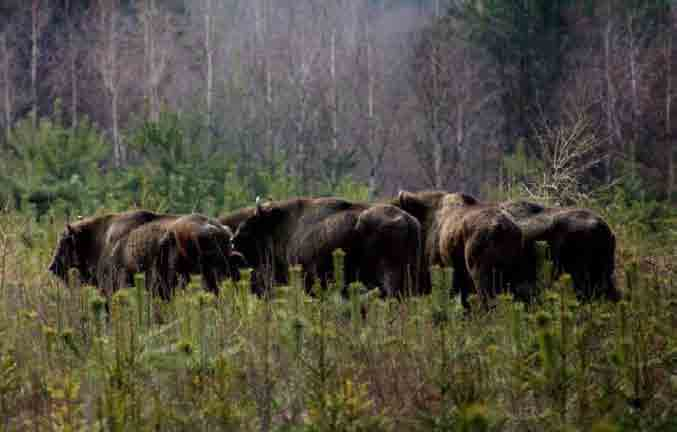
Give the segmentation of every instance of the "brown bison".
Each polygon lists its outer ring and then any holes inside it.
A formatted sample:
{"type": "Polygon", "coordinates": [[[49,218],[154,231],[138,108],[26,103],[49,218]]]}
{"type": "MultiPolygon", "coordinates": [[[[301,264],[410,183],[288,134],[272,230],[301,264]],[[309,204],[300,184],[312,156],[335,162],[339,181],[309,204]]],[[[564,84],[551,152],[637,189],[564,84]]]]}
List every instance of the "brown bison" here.
{"type": "Polygon", "coordinates": [[[67,224],[58,242],[49,270],[57,276],[64,279],[69,268],[77,268],[83,282],[98,286],[108,294],[123,284],[130,284],[133,273],[140,271],[151,277],[149,288],[156,289],[163,298],[168,298],[178,282],[178,277],[183,276],[186,280],[190,273],[202,273],[204,287],[211,291],[216,291],[218,282],[225,274],[233,276],[227,259],[237,255],[231,248],[232,232],[217,221],[198,215],[183,216],[160,214],[142,210],[88,218],[73,224],[67,224]]]}
{"type": "Polygon", "coordinates": [[[484,301],[507,285],[514,287],[527,280],[522,232],[519,227],[499,209],[494,206],[481,203],[469,195],[439,191],[430,191],[415,193],[402,191],[392,203],[412,214],[421,222],[424,240],[424,263],[426,267],[437,264],[454,267],[454,288],[460,290],[462,303],[465,307],[469,306],[468,297],[473,289],[484,301]]]}
{"type": "Polygon", "coordinates": [[[149,283],[148,288],[157,293],[164,299],[169,299],[178,285],[188,282],[191,274],[200,274],[203,288],[217,295],[220,281],[228,277],[238,279],[237,266],[231,266],[231,259],[240,255],[231,248],[232,231],[215,220],[201,215],[193,214],[174,218],[161,218],[138,227],[116,242],[103,262],[103,270],[113,282],[115,287],[133,284],[133,273],[144,272],[149,283]]]}
{"type": "Polygon", "coordinates": [[[397,207],[390,205],[376,204],[359,214],[355,229],[358,240],[356,253],[361,273],[356,276],[368,285],[374,285],[383,287],[385,295],[391,296],[401,294],[406,290],[408,294],[425,294],[430,292],[429,276],[426,269],[422,265],[423,241],[420,223],[413,216],[397,207]]]}
{"type": "Polygon", "coordinates": [[[500,207],[511,216],[521,228],[527,241],[532,242],[539,240],[547,242],[550,248],[556,275],[565,272],[571,274],[576,294],[582,300],[604,297],[614,301],[620,299],[620,295],[615,286],[613,278],[615,263],[615,236],[606,222],[599,216],[589,210],[577,208],[549,208],[532,202],[518,200],[500,203],[500,207]]]}
{"type": "Polygon", "coordinates": [[[86,218],[71,224],[67,224],[58,241],[48,271],[65,281],[69,269],[74,268],[78,270],[82,282],[98,286],[98,270],[102,255],[109,247],[132,230],[159,217],[156,213],[143,210],[120,213],[114,213],[86,218]]]}
{"type": "Polygon", "coordinates": [[[285,201],[273,202],[236,212],[220,219],[221,223],[232,224],[240,222],[233,239],[234,246],[255,269],[254,288],[257,293],[261,293],[273,283],[283,284],[288,283],[288,269],[290,265],[301,265],[306,276],[305,283],[307,289],[311,286],[314,279],[319,278],[324,285],[332,276],[332,252],[339,248],[345,250],[345,282],[349,283],[359,278],[369,285],[379,285],[382,295],[401,294],[407,290],[407,274],[418,274],[418,264],[416,250],[420,243],[420,228],[416,220],[401,210],[390,206],[374,206],[362,203],[355,203],[335,198],[298,198],[285,201]],[[397,244],[397,250],[400,254],[393,253],[393,243],[397,244]]]}

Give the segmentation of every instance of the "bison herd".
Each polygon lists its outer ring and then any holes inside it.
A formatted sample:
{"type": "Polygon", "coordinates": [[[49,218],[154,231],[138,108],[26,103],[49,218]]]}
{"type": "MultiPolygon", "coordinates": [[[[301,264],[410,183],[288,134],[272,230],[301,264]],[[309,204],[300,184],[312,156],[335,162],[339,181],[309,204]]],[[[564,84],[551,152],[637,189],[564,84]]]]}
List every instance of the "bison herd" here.
{"type": "Polygon", "coordinates": [[[216,219],[200,215],[169,215],[140,210],[91,217],[67,224],[57,243],[49,271],[65,281],[70,269],[75,268],[82,282],[97,286],[107,295],[122,287],[132,285],[134,273],[144,273],[147,289],[166,300],[194,274],[200,274],[203,288],[216,294],[223,278],[239,279],[241,267],[252,267],[252,290],[261,296],[275,286],[289,283],[289,267],[295,265],[301,266],[305,287],[309,292],[316,280],[324,286],[333,279],[333,252],[339,248],[345,252],[343,290],[352,282],[359,280],[369,287],[378,288],[383,297],[430,293],[431,289],[430,267],[434,265],[454,267],[452,289],[460,291],[462,304],[467,308],[469,296],[475,294],[484,301],[505,290],[526,301],[532,296],[537,276],[536,241],[544,241],[549,245],[556,275],[565,272],[571,275],[576,294],[582,301],[597,298],[616,300],[620,297],[613,280],[615,245],[615,236],[603,219],[589,210],[578,208],[546,207],[529,201],[482,202],[466,194],[440,191],[402,192],[397,197],[377,203],[353,202],[338,198],[298,198],[257,204],[216,219]]]}

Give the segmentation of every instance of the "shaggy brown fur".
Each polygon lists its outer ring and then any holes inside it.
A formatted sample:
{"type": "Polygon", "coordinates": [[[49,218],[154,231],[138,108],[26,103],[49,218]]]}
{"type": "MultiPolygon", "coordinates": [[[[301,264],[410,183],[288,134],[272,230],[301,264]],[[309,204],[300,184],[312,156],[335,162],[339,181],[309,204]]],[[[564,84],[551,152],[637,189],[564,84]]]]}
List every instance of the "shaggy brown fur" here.
{"type": "Polygon", "coordinates": [[[137,227],[162,217],[155,213],[143,210],[120,213],[114,213],[86,218],[73,224],[67,224],[58,241],[48,270],[64,281],[69,268],[76,268],[83,283],[98,285],[97,272],[102,254],[111,245],[137,227]]]}
{"type": "Polygon", "coordinates": [[[359,240],[361,271],[360,278],[369,284],[373,284],[383,287],[385,295],[418,294],[425,294],[431,291],[429,282],[430,278],[426,269],[422,268],[423,241],[420,223],[410,214],[397,207],[390,205],[377,204],[359,214],[355,230],[359,240]]]}
{"type": "Polygon", "coordinates": [[[138,227],[117,242],[110,252],[110,256],[104,260],[106,271],[110,274],[116,288],[124,284],[130,284],[134,273],[145,272],[147,281],[151,281],[148,288],[160,294],[163,299],[169,299],[179,282],[187,282],[192,274],[201,274],[203,288],[218,295],[218,282],[227,277],[238,277],[236,270],[231,268],[230,259],[235,254],[231,247],[232,231],[215,220],[201,215],[193,214],[174,218],[163,218],[138,227]]]}
{"type": "Polygon", "coordinates": [[[472,289],[485,299],[509,284],[513,287],[527,277],[520,272],[524,267],[524,255],[522,234],[518,226],[498,209],[492,206],[481,203],[469,195],[439,191],[429,191],[414,193],[402,191],[393,203],[411,214],[421,222],[424,240],[424,266],[428,267],[437,264],[454,267],[454,287],[460,290],[463,306],[468,306],[468,297],[472,289]]]}
{"type": "MultiPolygon", "coordinates": [[[[202,266],[213,261],[210,254],[217,249],[230,251],[231,232],[214,220],[210,220],[198,215],[183,216],[159,214],[143,210],[92,217],[67,225],[57,244],[53,258],[48,270],[63,280],[70,268],[77,268],[83,282],[98,286],[108,294],[122,283],[130,283],[131,275],[137,271],[152,271],[163,274],[164,292],[174,286],[173,276],[167,276],[163,272],[170,271],[182,275],[195,271],[197,259],[202,266]],[[215,238],[208,241],[206,246],[202,245],[204,233],[211,233],[211,228],[200,231],[199,227],[205,228],[206,224],[220,227],[215,238]],[[209,255],[208,260],[204,260],[198,246],[209,255]],[[164,264],[157,260],[161,257],[167,258],[164,264]]],[[[212,265],[212,271],[202,273],[207,275],[204,282],[210,290],[214,290],[214,270],[222,271],[222,262],[212,265]]]]}
{"type": "Polygon", "coordinates": [[[614,301],[620,299],[620,294],[616,289],[613,277],[615,262],[615,237],[609,226],[601,217],[586,209],[574,208],[549,208],[527,201],[510,201],[501,203],[500,207],[512,217],[523,231],[527,241],[532,242],[539,240],[549,243],[556,274],[566,272],[571,274],[577,296],[583,300],[588,300],[598,297],[604,297],[614,301]]]}
{"type": "MultiPolygon", "coordinates": [[[[398,274],[402,256],[395,262],[390,257],[391,251],[381,249],[393,234],[390,228],[411,223],[413,219],[397,218],[394,213],[404,214],[397,208],[386,211],[374,209],[368,204],[351,202],[336,198],[298,198],[290,200],[270,203],[253,209],[247,209],[225,217],[221,221],[234,221],[245,212],[250,215],[239,225],[233,240],[235,246],[255,269],[255,289],[258,293],[270,287],[270,281],[282,284],[288,283],[288,266],[296,264],[301,265],[306,276],[306,289],[317,276],[324,284],[332,276],[332,252],[340,247],[346,252],[345,266],[346,284],[360,276],[366,282],[380,283],[383,295],[403,292],[403,279],[398,274]],[[377,281],[369,265],[377,260],[388,275],[384,280],[377,281]],[[367,250],[362,246],[367,238],[375,247],[367,250]],[[381,226],[375,221],[380,217],[384,219],[380,223],[390,229],[380,231],[381,226]],[[365,214],[362,223],[358,223],[363,212],[365,214]]],[[[400,248],[416,247],[415,239],[413,244],[402,244],[400,248]]],[[[409,232],[418,229],[414,220],[414,227],[406,227],[409,232]]]]}
{"type": "Polygon", "coordinates": [[[232,212],[224,216],[219,217],[218,221],[222,224],[229,227],[234,233],[240,224],[245,220],[254,215],[257,207],[248,207],[246,208],[240,209],[232,212]]]}

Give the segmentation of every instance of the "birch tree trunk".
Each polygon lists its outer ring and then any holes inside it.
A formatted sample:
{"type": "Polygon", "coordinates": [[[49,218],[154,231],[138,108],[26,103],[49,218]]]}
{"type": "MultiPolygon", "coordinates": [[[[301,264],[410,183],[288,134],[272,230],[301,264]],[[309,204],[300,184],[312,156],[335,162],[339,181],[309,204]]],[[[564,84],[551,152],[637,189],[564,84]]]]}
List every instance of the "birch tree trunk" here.
{"type": "MultiPolygon", "coordinates": [[[[439,41],[435,39],[431,41],[431,53],[430,64],[432,75],[432,92],[433,90],[432,100],[433,104],[432,109],[432,115],[430,131],[430,138],[434,147],[433,152],[434,187],[437,189],[442,188],[443,182],[442,176],[443,158],[443,149],[438,130],[440,126],[439,111],[439,101],[440,83],[439,85],[438,45],[439,41]]],[[[436,23],[440,16],[440,7],[439,0],[435,0],[434,5],[434,17],[436,23]]]]}
{"type": "Polygon", "coordinates": [[[257,45],[256,47],[258,63],[262,72],[262,76],[264,84],[263,101],[264,130],[265,138],[265,146],[268,150],[269,154],[269,160],[270,170],[274,169],[276,151],[273,138],[272,111],[273,100],[272,85],[272,76],[270,66],[270,62],[267,44],[269,37],[269,23],[271,6],[268,0],[255,1],[257,9],[255,12],[256,17],[255,22],[257,45]]]}
{"type": "Polygon", "coordinates": [[[9,140],[11,133],[13,108],[12,106],[10,78],[10,56],[7,44],[7,34],[3,32],[0,36],[0,48],[2,63],[2,80],[3,86],[4,118],[6,139],[9,140]]]}
{"type": "Polygon", "coordinates": [[[78,121],[78,95],[77,72],[77,53],[75,45],[75,33],[70,0],[66,0],[65,6],[67,15],[68,37],[69,49],[70,55],[69,62],[71,89],[71,125],[73,128],[77,127],[78,121]]]}
{"type": "Polygon", "coordinates": [[[639,138],[639,129],[638,120],[640,116],[639,82],[638,48],[639,42],[637,38],[641,37],[635,29],[635,17],[633,13],[630,13],[627,19],[627,25],[629,49],[629,61],[631,88],[631,122],[632,130],[631,137],[627,151],[630,158],[634,163],[636,160],[636,148],[639,138]]]}
{"type": "Polygon", "coordinates": [[[150,66],[151,62],[150,58],[151,54],[150,53],[151,49],[150,45],[151,29],[151,9],[150,4],[151,0],[144,0],[142,13],[143,21],[144,54],[143,71],[145,80],[145,84],[143,88],[143,92],[144,102],[148,111],[148,115],[150,115],[151,96],[150,92],[151,80],[151,73],[150,66]]]}
{"type": "MultiPolygon", "coordinates": [[[[330,40],[330,61],[331,103],[331,149],[334,157],[337,157],[339,148],[338,141],[338,94],[336,70],[336,27],[333,27],[331,31],[330,40]]],[[[331,180],[333,185],[336,185],[339,179],[338,167],[334,165],[331,175],[331,180]]]]}
{"type": "Polygon", "coordinates": [[[338,152],[338,95],[336,71],[336,29],[335,26],[332,30],[330,42],[330,74],[332,94],[331,100],[332,106],[332,148],[335,153],[338,152]]]}
{"type": "Polygon", "coordinates": [[[161,38],[163,32],[170,32],[169,28],[170,24],[168,20],[163,23],[155,24],[159,17],[157,6],[155,0],[148,0],[148,7],[149,13],[148,17],[147,58],[147,65],[149,73],[148,78],[148,93],[150,113],[150,119],[155,122],[159,121],[160,106],[159,85],[165,69],[167,61],[167,47],[162,45],[161,38]]]}
{"type": "Polygon", "coordinates": [[[212,146],[212,134],[213,92],[213,84],[214,80],[213,73],[213,59],[212,36],[212,20],[211,16],[213,12],[212,7],[212,0],[205,0],[205,37],[204,41],[207,64],[207,75],[206,102],[207,110],[206,114],[207,148],[209,152],[213,151],[212,146]]]}
{"type": "MultiPolygon", "coordinates": [[[[614,88],[611,76],[611,41],[613,26],[611,16],[608,16],[607,21],[603,35],[604,53],[604,74],[606,86],[606,104],[605,104],[607,132],[609,139],[609,147],[606,159],[606,169],[607,183],[611,182],[613,163],[612,155],[615,148],[615,129],[613,115],[613,111],[615,103],[614,88]]],[[[609,3],[609,11],[611,11],[611,6],[609,3]]]]}
{"type": "Polygon", "coordinates": [[[33,130],[37,128],[38,103],[37,88],[37,69],[39,54],[39,49],[38,45],[39,41],[39,22],[40,0],[32,0],[32,26],[31,41],[32,45],[31,56],[31,63],[30,67],[31,71],[31,94],[32,114],[33,130]]]}
{"type": "Polygon", "coordinates": [[[273,130],[273,93],[271,63],[268,47],[268,43],[270,38],[270,19],[272,6],[269,0],[264,0],[263,9],[264,39],[263,46],[264,54],[265,88],[265,106],[266,140],[270,153],[270,158],[271,172],[275,169],[276,149],[273,130]]]}
{"type": "Polygon", "coordinates": [[[668,181],[666,191],[668,201],[672,201],[675,190],[675,167],[674,142],[672,129],[671,112],[673,93],[673,79],[672,75],[673,47],[673,33],[674,5],[671,4],[668,28],[666,32],[665,52],[666,74],[665,114],[666,157],[668,162],[668,181]]]}
{"type": "Polygon", "coordinates": [[[122,165],[125,157],[121,141],[119,130],[119,115],[118,111],[119,87],[117,17],[119,4],[119,0],[100,0],[99,4],[100,8],[100,28],[103,35],[103,51],[99,65],[105,88],[110,94],[110,104],[113,141],[113,152],[114,166],[119,169],[122,165]],[[107,10],[106,3],[108,3],[109,9],[107,10]]]}
{"type": "Polygon", "coordinates": [[[368,15],[365,20],[366,53],[367,81],[367,132],[368,136],[367,145],[368,147],[365,153],[368,155],[369,163],[368,189],[370,198],[374,195],[376,187],[376,161],[373,154],[375,147],[374,112],[375,108],[374,99],[374,69],[373,65],[372,38],[368,15]]]}
{"type": "MultiPolygon", "coordinates": [[[[292,176],[297,176],[300,180],[303,190],[307,191],[307,175],[306,171],[307,155],[307,150],[306,146],[308,122],[308,88],[307,90],[308,68],[305,53],[302,53],[297,63],[299,78],[295,80],[300,92],[298,115],[296,122],[296,165],[292,172],[292,176]]],[[[300,35],[298,45],[302,51],[306,45],[306,30],[303,28],[299,30],[300,35]]],[[[294,64],[293,54],[290,50],[290,63],[294,64]]],[[[290,34],[295,30],[290,29],[290,34]]]]}

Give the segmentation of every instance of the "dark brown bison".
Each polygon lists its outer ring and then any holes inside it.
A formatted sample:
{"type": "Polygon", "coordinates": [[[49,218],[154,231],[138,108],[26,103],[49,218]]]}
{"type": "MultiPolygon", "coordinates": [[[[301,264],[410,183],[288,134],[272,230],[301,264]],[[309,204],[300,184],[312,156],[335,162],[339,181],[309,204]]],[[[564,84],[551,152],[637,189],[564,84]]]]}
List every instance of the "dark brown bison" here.
{"type": "Polygon", "coordinates": [[[468,307],[468,296],[474,290],[484,300],[509,285],[513,288],[527,279],[522,233],[518,226],[499,209],[494,206],[481,203],[469,195],[439,191],[430,191],[415,193],[401,191],[393,203],[410,213],[421,222],[424,240],[424,266],[438,265],[454,267],[454,288],[460,290],[463,306],[468,307]]]}
{"type": "Polygon", "coordinates": [[[191,273],[202,273],[204,286],[211,291],[216,291],[216,285],[224,273],[233,276],[224,257],[237,256],[231,249],[232,232],[217,221],[198,215],[183,216],[160,214],[141,210],[117,214],[111,214],[90,218],[67,225],[58,242],[49,270],[57,276],[64,279],[69,268],[78,268],[82,281],[98,286],[108,294],[123,284],[130,284],[133,273],[141,271],[154,276],[150,280],[161,285],[152,284],[149,288],[158,288],[161,295],[166,299],[172,291],[180,275],[186,277],[191,273]]]}
{"type": "Polygon", "coordinates": [[[613,278],[616,240],[614,235],[607,223],[599,216],[589,210],[578,208],[550,208],[527,201],[518,200],[500,203],[500,207],[511,216],[521,228],[527,241],[532,242],[539,240],[548,242],[557,275],[563,272],[571,274],[576,294],[582,300],[604,297],[614,301],[620,299],[620,294],[616,288],[613,278]]]}
{"type": "Polygon", "coordinates": [[[274,202],[239,211],[220,219],[224,223],[232,223],[242,218],[233,239],[234,246],[255,269],[254,289],[259,293],[270,288],[271,283],[288,284],[288,269],[290,265],[301,265],[306,276],[305,283],[307,290],[317,277],[325,284],[332,276],[332,253],[339,248],[345,250],[345,282],[349,283],[359,278],[367,283],[380,286],[382,295],[400,294],[407,290],[405,276],[414,268],[414,275],[418,272],[416,254],[411,252],[420,245],[420,228],[416,220],[399,209],[388,206],[375,206],[333,198],[299,198],[286,201],[274,202]],[[394,254],[392,250],[393,242],[398,243],[398,251],[407,251],[401,254],[394,254]]]}
{"type": "Polygon", "coordinates": [[[178,285],[188,282],[191,274],[200,274],[203,288],[218,295],[219,282],[228,277],[238,279],[237,266],[231,266],[231,259],[240,255],[231,248],[232,231],[217,221],[198,214],[193,214],[174,218],[161,218],[138,227],[117,241],[112,247],[109,254],[103,262],[103,271],[108,274],[115,288],[132,284],[134,273],[144,272],[150,288],[164,299],[169,299],[178,285]]]}
{"type": "Polygon", "coordinates": [[[385,296],[401,295],[406,290],[407,294],[425,294],[430,292],[429,276],[426,269],[422,265],[423,241],[420,223],[413,216],[399,208],[391,205],[376,204],[359,214],[355,229],[358,240],[356,251],[357,259],[360,264],[358,278],[367,284],[383,287],[385,296]]]}
{"type": "Polygon", "coordinates": [[[159,217],[156,213],[143,210],[120,213],[114,213],[86,218],[71,224],[67,224],[58,241],[48,271],[52,273],[61,279],[65,281],[68,270],[72,268],[77,269],[83,283],[98,285],[98,270],[102,255],[109,247],[132,230],[159,217]]]}

